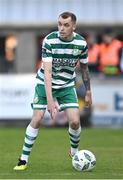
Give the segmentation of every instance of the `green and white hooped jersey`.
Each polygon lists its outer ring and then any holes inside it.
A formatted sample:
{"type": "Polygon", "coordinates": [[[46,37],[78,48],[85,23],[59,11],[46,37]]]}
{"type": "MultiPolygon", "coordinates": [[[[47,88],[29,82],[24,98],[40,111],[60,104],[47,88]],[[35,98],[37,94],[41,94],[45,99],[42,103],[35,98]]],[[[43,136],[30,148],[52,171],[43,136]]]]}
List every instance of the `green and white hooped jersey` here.
{"type": "MultiPolygon", "coordinates": [[[[46,36],[43,42],[42,49],[42,61],[45,62],[52,62],[52,88],[57,89],[73,86],[74,86],[75,76],[75,69],[78,61],[80,61],[80,63],[87,63],[88,61],[88,51],[87,44],[84,38],[78,34],[74,32],[73,35],[73,39],[70,41],[62,41],[64,40],[60,39],[59,32],[57,31],[55,31],[46,36]]],[[[37,80],[35,81],[39,84],[44,84],[44,71],[43,62],[41,68],[41,69],[38,70],[36,78],[37,80]]]]}

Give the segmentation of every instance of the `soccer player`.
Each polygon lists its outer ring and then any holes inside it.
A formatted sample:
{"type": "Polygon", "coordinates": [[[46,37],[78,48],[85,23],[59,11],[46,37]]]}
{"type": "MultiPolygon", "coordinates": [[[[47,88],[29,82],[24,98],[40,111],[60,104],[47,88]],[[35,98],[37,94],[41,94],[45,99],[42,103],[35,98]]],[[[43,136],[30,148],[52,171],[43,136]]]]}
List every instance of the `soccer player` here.
{"type": "Polygon", "coordinates": [[[69,122],[69,131],[68,129],[70,140],[70,155],[73,156],[78,151],[78,147],[80,139],[81,128],[80,124],[79,109],[78,101],[75,88],[75,69],[78,61],[80,61],[81,70],[83,82],[85,86],[86,90],[85,101],[85,106],[89,107],[92,103],[90,83],[89,73],[88,66],[88,51],[87,44],[84,38],[75,32],[76,26],[76,17],[73,13],[69,12],[64,12],[58,16],[58,31],[53,32],[47,35],[44,39],[42,47],[42,59],[43,63],[36,76],[37,84],[35,88],[35,93],[33,103],[32,102],[33,114],[32,119],[26,130],[22,153],[19,159],[18,163],[14,168],[14,170],[26,170],[28,161],[31,150],[34,143],[38,134],[40,123],[43,119],[46,108],[49,112],[52,119],[56,119],[55,118],[58,108],[55,102],[57,100],[59,107],[59,111],[64,110],[66,115],[69,122]]]}

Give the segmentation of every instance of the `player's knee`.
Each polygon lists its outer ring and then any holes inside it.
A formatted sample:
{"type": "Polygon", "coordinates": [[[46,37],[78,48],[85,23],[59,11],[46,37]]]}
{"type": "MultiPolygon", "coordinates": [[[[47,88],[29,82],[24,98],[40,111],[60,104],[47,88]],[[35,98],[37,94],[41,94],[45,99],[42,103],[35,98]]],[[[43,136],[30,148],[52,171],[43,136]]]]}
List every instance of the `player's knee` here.
{"type": "Polygon", "coordinates": [[[41,121],[43,118],[43,113],[40,111],[35,111],[33,114],[31,124],[33,128],[39,128],[41,121]]]}
{"type": "Polygon", "coordinates": [[[71,128],[77,130],[79,128],[80,124],[78,121],[75,120],[71,122],[71,128]]]}

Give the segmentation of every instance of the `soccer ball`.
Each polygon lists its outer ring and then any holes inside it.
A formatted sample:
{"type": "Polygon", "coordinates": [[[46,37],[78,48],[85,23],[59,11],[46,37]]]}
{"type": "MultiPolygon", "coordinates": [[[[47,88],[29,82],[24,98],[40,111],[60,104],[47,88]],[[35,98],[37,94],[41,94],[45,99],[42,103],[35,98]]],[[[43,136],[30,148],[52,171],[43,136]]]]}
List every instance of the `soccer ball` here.
{"type": "Polygon", "coordinates": [[[72,160],[72,164],[74,168],[78,171],[89,171],[93,169],[95,167],[96,163],[96,158],[95,156],[91,151],[87,150],[82,150],[78,151],[73,157],[72,160]]]}

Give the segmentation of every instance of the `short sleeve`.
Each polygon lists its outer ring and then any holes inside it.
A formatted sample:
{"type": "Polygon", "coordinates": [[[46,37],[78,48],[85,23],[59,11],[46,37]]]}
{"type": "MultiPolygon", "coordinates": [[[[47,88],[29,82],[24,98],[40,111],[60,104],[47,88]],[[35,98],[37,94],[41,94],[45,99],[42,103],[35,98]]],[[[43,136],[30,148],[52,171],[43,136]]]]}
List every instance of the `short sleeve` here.
{"type": "Polygon", "coordinates": [[[84,63],[84,64],[88,63],[88,49],[87,42],[85,46],[86,47],[84,47],[80,56],[80,63],[84,63]]]}
{"type": "Polygon", "coordinates": [[[42,61],[47,62],[52,62],[52,53],[51,46],[47,39],[45,38],[43,42],[42,49],[42,61]]]}

